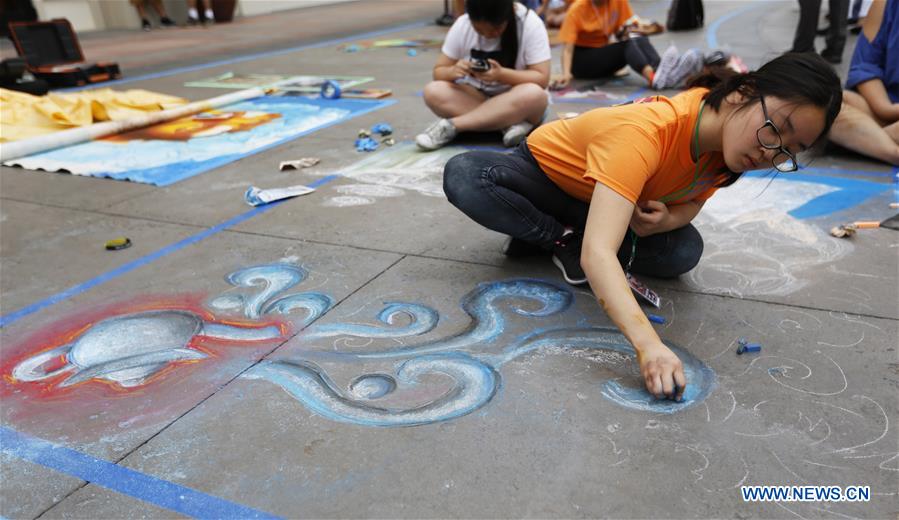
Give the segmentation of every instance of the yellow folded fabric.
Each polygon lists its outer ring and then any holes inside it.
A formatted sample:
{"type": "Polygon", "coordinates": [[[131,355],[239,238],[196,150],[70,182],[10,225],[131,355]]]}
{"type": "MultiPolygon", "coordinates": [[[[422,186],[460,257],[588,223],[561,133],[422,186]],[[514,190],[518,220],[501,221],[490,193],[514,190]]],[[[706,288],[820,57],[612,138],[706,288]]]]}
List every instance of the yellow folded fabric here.
{"type": "Polygon", "coordinates": [[[109,120],[121,120],[143,113],[162,110],[185,104],[189,102],[182,98],[140,89],[135,89],[118,92],[108,88],[79,92],[38,96],[0,88],[0,142],[12,141],[109,120]]]}

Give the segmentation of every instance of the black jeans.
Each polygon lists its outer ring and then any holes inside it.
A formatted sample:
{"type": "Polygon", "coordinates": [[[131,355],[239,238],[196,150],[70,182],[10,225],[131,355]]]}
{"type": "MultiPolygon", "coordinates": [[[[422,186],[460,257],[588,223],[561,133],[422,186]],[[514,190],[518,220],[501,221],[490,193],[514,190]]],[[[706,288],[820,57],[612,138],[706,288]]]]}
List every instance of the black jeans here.
{"type": "MultiPolygon", "coordinates": [[[[552,182],[541,169],[529,151],[525,141],[511,153],[484,151],[470,151],[454,157],[445,165],[443,187],[449,201],[476,222],[490,229],[550,250],[567,227],[584,230],[590,205],[568,195],[552,182]]],[[[703,249],[703,240],[694,225],[689,225],[672,231],[639,238],[631,272],[661,278],[673,278],[690,270],[699,262],[703,249]]],[[[618,258],[624,267],[630,258],[634,234],[628,232],[618,252],[618,258]]]]}
{"type": "Polygon", "coordinates": [[[596,79],[610,76],[616,71],[627,65],[640,75],[647,64],[655,70],[659,66],[660,58],[657,52],[647,37],[637,36],[624,41],[613,43],[602,47],[594,48],[576,46],[574,51],[572,63],[572,74],[575,78],[584,79],[596,79]]]}

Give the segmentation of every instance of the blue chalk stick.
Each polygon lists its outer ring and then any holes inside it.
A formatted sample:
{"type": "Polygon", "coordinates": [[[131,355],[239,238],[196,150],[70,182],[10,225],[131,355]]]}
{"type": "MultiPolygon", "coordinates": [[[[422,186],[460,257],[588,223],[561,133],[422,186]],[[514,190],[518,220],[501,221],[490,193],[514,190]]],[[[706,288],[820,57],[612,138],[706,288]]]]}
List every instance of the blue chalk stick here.
{"type": "Polygon", "coordinates": [[[662,324],[666,323],[666,318],[663,317],[658,315],[653,314],[649,314],[648,319],[652,322],[662,324]]]}

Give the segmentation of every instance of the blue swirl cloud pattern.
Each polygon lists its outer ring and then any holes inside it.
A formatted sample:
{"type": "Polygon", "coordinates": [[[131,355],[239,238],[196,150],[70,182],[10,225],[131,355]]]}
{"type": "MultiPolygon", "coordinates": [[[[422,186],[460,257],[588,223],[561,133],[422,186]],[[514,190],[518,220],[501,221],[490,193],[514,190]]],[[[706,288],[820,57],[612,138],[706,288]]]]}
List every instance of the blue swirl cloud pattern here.
{"type": "Polygon", "coordinates": [[[333,306],[333,300],[327,295],[316,292],[306,292],[277,297],[281,294],[305,280],[308,272],[301,267],[285,262],[244,268],[229,274],[226,278],[227,282],[238,288],[259,289],[255,294],[248,296],[241,294],[226,294],[218,297],[210,302],[210,307],[220,310],[241,309],[246,318],[256,319],[269,314],[287,314],[297,309],[306,310],[306,316],[299,325],[304,327],[316,320],[333,306]]]}
{"type": "MultiPolygon", "coordinates": [[[[462,299],[461,307],[472,320],[464,330],[449,337],[386,350],[322,352],[310,353],[338,362],[370,362],[374,360],[398,360],[394,366],[395,375],[376,373],[358,375],[344,391],[317,365],[306,359],[267,361],[251,369],[243,377],[268,381],[281,387],[316,414],[337,421],[367,426],[414,426],[458,418],[482,407],[493,399],[501,385],[500,368],[508,362],[546,348],[560,348],[567,352],[586,349],[610,351],[634,358],[636,353],[624,336],[612,327],[592,327],[545,328],[514,338],[497,353],[496,342],[506,331],[506,311],[537,320],[567,311],[574,299],[569,289],[542,280],[513,279],[481,284],[462,299]],[[414,393],[421,384],[418,377],[425,374],[441,374],[453,380],[451,390],[432,400],[404,408],[382,406],[377,400],[404,392],[414,393]]],[[[600,395],[619,406],[643,412],[674,413],[704,400],[715,386],[715,373],[700,360],[688,352],[669,344],[682,361],[689,382],[682,402],[657,400],[644,389],[637,373],[603,382],[600,395]]],[[[336,323],[313,327],[302,337],[304,341],[339,336],[375,338],[394,338],[425,334],[436,327],[440,314],[428,307],[414,303],[388,302],[375,318],[383,325],[336,323]],[[395,327],[400,315],[408,316],[409,324],[395,327]]],[[[249,272],[242,283],[250,283],[256,278],[249,272]]]]}
{"type": "Polygon", "coordinates": [[[394,389],[412,389],[419,384],[418,377],[425,374],[444,374],[453,380],[453,388],[436,400],[408,409],[392,409],[369,404],[367,398],[358,394],[351,396],[344,392],[316,365],[307,361],[296,362],[282,361],[264,362],[250,370],[243,377],[253,379],[262,379],[277,384],[315,413],[331,420],[366,426],[414,426],[449,420],[471,413],[489,402],[496,393],[500,378],[492,367],[462,353],[446,353],[419,356],[401,363],[398,368],[395,383],[374,394],[377,398],[392,393],[394,389]]]}

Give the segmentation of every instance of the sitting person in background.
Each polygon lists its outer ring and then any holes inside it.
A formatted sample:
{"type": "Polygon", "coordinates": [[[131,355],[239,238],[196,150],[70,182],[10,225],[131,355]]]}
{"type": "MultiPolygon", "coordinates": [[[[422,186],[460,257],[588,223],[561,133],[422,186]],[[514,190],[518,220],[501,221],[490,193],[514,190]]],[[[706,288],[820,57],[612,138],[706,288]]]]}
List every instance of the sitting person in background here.
{"type": "Polygon", "coordinates": [[[461,16],[449,30],[433,73],[433,80],[424,89],[424,102],[440,119],[415,138],[418,146],[427,150],[434,150],[450,142],[459,132],[503,130],[503,144],[514,147],[537,125],[541,122],[548,103],[547,89],[551,57],[547,31],[535,12],[512,0],[466,0],[467,14],[461,16]]]}
{"type": "Polygon", "coordinates": [[[899,165],[899,0],[874,0],[866,17],[849,69],[842,109],[830,133],[830,140],[846,148],[893,165],[899,165]]]}
{"type": "Polygon", "coordinates": [[[173,27],[177,24],[168,17],[162,0],[131,0],[131,2],[137,11],[141,19],[142,29],[145,31],[149,31],[152,29],[152,25],[148,18],[148,14],[145,8],[145,4],[148,3],[152,6],[157,13],[160,19],[160,25],[163,27],[173,27]]]}
{"type": "Polygon", "coordinates": [[[629,20],[633,18],[634,14],[627,0],[577,0],[569,7],[558,36],[565,45],[562,52],[561,75],[553,78],[552,88],[564,88],[574,79],[598,79],[612,76],[619,69],[628,66],[646,79],[649,85],[655,87],[655,82],[667,83],[667,78],[678,64],[679,56],[673,47],[661,58],[646,36],[630,30],[629,20]],[[614,36],[618,41],[612,42],[614,36]]]}
{"type": "Polygon", "coordinates": [[[561,26],[565,18],[569,6],[573,0],[542,0],[541,4],[536,10],[537,14],[543,18],[547,28],[557,28],[561,26]]]}

